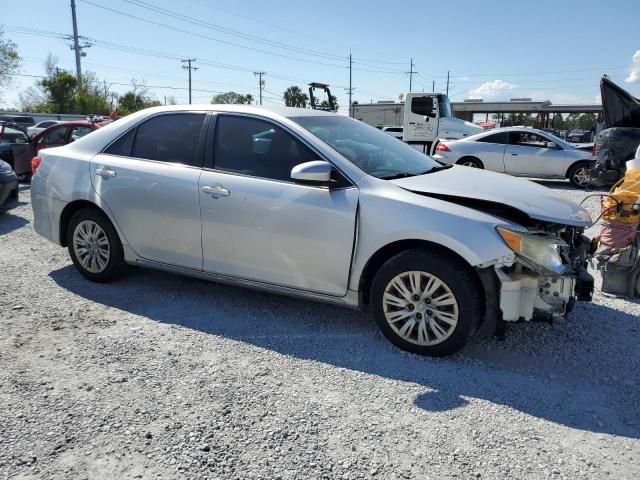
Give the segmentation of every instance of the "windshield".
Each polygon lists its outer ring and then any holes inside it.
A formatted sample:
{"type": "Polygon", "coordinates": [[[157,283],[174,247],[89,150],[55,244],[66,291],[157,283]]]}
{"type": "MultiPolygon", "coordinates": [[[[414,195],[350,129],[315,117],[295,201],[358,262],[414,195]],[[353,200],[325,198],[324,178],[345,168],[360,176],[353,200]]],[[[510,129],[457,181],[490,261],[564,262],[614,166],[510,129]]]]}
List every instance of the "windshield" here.
{"type": "Polygon", "coordinates": [[[439,114],[441,118],[446,117],[451,117],[451,110],[449,98],[445,95],[438,95],[439,113],[439,114]]]}
{"type": "Polygon", "coordinates": [[[326,143],[354,164],[367,173],[378,178],[389,179],[423,174],[443,167],[440,163],[410,147],[401,141],[380,130],[348,117],[328,116],[305,116],[290,118],[326,143]]]}
{"type": "Polygon", "coordinates": [[[551,133],[547,132],[544,133],[553,141],[557,144],[565,148],[574,148],[573,146],[562,139],[551,133]]]}

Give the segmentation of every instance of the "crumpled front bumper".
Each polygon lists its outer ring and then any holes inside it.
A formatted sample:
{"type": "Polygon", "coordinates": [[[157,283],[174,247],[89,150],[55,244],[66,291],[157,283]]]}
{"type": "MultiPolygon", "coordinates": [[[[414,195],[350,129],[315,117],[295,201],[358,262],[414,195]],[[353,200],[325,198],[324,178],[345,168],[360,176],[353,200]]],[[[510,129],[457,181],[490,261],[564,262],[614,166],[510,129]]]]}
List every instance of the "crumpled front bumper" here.
{"type": "Polygon", "coordinates": [[[585,301],[591,301],[593,289],[593,277],[582,267],[570,273],[554,276],[546,276],[525,268],[519,264],[512,269],[496,268],[496,272],[499,282],[499,306],[503,321],[529,321],[537,317],[548,318],[562,317],[571,311],[576,300],[585,301]]]}

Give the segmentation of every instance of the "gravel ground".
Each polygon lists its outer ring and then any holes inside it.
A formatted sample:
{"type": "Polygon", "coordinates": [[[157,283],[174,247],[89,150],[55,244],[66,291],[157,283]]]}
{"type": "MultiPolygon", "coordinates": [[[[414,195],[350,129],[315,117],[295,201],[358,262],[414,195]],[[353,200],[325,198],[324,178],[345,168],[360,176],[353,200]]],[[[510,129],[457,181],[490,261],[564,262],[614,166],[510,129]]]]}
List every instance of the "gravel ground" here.
{"type": "MultiPolygon", "coordinates": [[[[0,478],[107,479],[152,478],[257,478],[280,479],[308,478],[523,479],[640,479],[640,303],[596,295],[593,304],[579,304],[568,322],[517,324],[508,330],[506,341],[474,340],[461,354],[445,359],[421,358],[398,351],[382,338],[369,316],[343,309],[134,268],[122,281],[107,285],[90,284],[75,271],[66,252],[34,234],[27,187],[22,187],[22,205],[0,219],[0,478]]],[[[559,182],[544,183],[577,201],[586,195],[559,182]]]]}

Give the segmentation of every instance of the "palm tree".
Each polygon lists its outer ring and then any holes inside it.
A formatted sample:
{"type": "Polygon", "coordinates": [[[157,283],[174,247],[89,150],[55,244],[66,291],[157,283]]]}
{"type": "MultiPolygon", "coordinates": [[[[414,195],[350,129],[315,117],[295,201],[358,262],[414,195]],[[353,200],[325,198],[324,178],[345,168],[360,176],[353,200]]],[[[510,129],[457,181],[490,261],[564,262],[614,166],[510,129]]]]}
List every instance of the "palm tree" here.
{"type": "Polygon", "coordinates": [[[309,98],[307,94],[303,93],[299,87],[295,86],[291,86],[285,91],[283,96],[286,106],[295,107],[306,108],[309,98]]]}

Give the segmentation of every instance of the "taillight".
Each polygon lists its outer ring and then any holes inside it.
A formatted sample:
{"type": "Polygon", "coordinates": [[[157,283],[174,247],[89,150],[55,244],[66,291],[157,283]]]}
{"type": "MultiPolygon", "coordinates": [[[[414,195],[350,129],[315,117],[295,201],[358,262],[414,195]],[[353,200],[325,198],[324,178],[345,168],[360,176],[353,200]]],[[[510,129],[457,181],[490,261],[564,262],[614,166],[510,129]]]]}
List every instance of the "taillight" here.
{"type": "Polygon", "coordinates": [[[36,156],[32,158],[31,163],[31,171],[32,175],[35,174],[36,170],[37,170],[41,163],[41,158],[38,156],[36,156]]]}
{"type": "Polygon", "coordinates": [[[450,152],[450,150],[445,143],[439,143],[436,148],[436,152],[450,152]]]}
{"type": "Polygon", "coordinates": [[[595,157],[597,153],[599,146],[599,145],[596,141],[593,146],[592,155],[595,157]]]}

